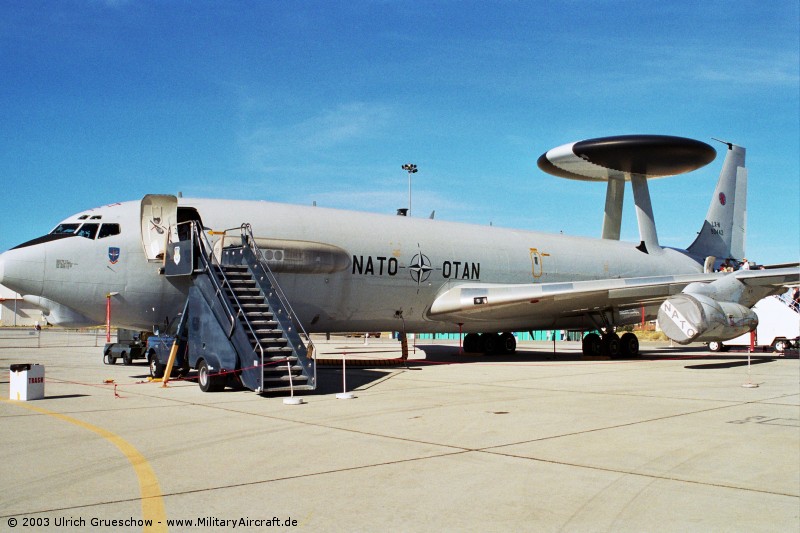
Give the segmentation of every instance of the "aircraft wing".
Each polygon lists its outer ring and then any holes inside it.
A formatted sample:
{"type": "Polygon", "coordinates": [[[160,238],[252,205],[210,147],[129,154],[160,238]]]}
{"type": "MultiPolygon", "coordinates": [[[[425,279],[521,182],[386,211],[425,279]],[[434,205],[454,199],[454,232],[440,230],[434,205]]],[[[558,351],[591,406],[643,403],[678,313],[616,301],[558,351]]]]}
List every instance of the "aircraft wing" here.
{"type": "Polygon", "coordinates": [[[456,286],[439,295],[430,308],[429,315],[434,319],[453,321],[458,319],[481,320],[500,320],[530,316],[549,315],[555,317],[583,315],[610,309],[621,311],[652,305],[660,305],[666,298],[680,293],[693,282],[710,283],[727,276],[733,276],[747,287],[779,288],[800,283],[800,268],[783,268],[772,270],[742,270],[731,273],[706,273],[594,280],[584,281],[524,284],[489,284],[471,283],[456,286]]]}

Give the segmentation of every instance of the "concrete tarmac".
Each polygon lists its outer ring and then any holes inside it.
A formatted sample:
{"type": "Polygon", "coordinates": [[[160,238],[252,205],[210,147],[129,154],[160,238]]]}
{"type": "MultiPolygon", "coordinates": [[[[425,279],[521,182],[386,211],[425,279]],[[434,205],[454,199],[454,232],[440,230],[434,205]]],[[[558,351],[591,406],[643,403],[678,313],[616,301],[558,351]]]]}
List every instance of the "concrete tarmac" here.
{"type": "MultiPolygon", "coordinates": [[[[460,355],[452,343],[420,341],[407,366],[349,366],[345,380],[356,399],[336,399],[343,386],[340,366],[320,366],[318,391],[303,394],[304,405],[284,405],[282,396],[262,397],[245,390],[205,394],[192,382],[148,383],[146,364],[104,366],[100,347],[0,348],[0,469],[4,492],[0,502],[0,530],[71,531],[264,531],[618,531],[797,531],[800,526],[800,365],[796,357],[754,356],[749,373],[746,353],[711,354],[701,347],[679,348],[644,343],[641,360],[581,360],[579,343],[539,343],[521,343],[515,356],[460,355]],[[27,402],[9,401],[9,366],[14,363],[45,364],[45,399],[27,402]]],[[[318,343],[319,354],[361,353],[362,359],[399,357],[399,344],[385,339],[340,339],[318,343]]]]}

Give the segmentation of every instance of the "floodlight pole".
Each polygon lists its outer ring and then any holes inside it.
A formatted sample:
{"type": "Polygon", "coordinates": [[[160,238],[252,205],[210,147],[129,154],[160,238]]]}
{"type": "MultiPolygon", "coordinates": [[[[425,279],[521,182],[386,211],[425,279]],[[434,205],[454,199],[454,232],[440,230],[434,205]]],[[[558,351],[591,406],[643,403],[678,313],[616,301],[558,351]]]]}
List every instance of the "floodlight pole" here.
{"type": "Polygon", "coordinates": [[[411,216],[411,175],[418,171],[417,164],[408,163],[403,165],[402,164],[402,169],[408,172],[409,187],[409,191],[408,195],[409,197],[408,204],[408,211],[407,216],[411,216]]]}
{"type": "Polygon", "coordinates": [[[106,311],[106,343],[110,343],[111,337],[111,296],[117,296],[120,292],[109,292],[106,296],[107,300],[106,311]]]}

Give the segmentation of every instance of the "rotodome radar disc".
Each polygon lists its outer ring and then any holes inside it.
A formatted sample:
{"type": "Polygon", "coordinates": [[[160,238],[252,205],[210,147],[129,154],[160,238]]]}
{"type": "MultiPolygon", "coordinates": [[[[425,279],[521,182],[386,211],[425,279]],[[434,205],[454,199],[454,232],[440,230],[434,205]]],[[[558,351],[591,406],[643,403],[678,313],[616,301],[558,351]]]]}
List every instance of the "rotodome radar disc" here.
{"type": "Polygon", "coordinates": [[[661,135],[624,135],[585,140],[559,146],[544,153],[537,161],[539,168],[548,173],[565,178],[587,181],[607,181],[611,179],[630,180],[631,174],[650,178],[670,176],[692,171],[702,167],[713,161],[717,154],[714,148],[703,142],[687,138],[661,135]]]}

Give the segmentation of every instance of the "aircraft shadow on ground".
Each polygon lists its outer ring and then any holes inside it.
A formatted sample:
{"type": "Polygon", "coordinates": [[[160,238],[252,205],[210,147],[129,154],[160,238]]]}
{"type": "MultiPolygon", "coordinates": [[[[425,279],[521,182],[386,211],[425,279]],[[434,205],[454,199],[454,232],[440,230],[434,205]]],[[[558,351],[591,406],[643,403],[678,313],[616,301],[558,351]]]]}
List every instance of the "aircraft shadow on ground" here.
{"type": "MultiPolygon", "coordinates": [[[[347,367],[346,385],[348,391],[367,388],[402,371],[416,371],[432,365],[465,364],[504,363],[510,364],[584,361],[589,360],[576,350],[561,350],[551,351],[523,348],[510,355],[488,355],[480,353],[460,353],[458,346],[417,344],[417,349],[425,353],[425,359],[410,359],[405,363],[400,362],[389,364],[379,360],[372,365],[366,362],[347,367]]],[[[739,367],[748,365],[746,354],[712,354],[704,347],[659,347],[656,351],[644,349],[642,354],[635,358],[617,359],[613,361],[655,361],[674,358],[679,353],[689,359],[716,360],[720,362],[688,365],[683,368],[694,370],[707,370],[739,367]]],[[[318,365],[317,388],[311,394],[332,394],[344,391],[341,365],[318,365]]],[[[751,360],[751,364],[763,364],[777,361],[774,357],[758,354],[751,360]]],[[[196,383],[196,372],[192,371],[186,376],[172,378],[172,382],[196,383]]],[[[129,376],[135,379],[148,379],[148,373],[129,376]]],[[[266,393],[266,396],[284,396],[286,392],[266,393]]],[[[225,393],[246,390],[226,388],[225,393]]],[[[301,395],[309,391],[295,391],[301,395]]]]}
{"type": "MultiPolygon", "coordinates": [[[[367,387],[372,384],[382,380],[398,370],[406,370],[401,364],[396,367],[373,368],[367,367],[347,367],[346,385],[348,390],[367,387]]],[[[341,366],[318,366],[317,387],[315,391],[309,391],[297,390],[296,394],[301,395],[306,393],[315,394],[331,394],[342,392],[343,388],[341,366]]],[[[169,383],[173,385],[180,384],[184,385],[188,384],[197,386],[197,374],[194,370],[184,376],[175,376],[171,378],[169,383]]],[[[288,395],[286,391],[268,392],[263,395],[266,397],[279,397],[288,395]]],[[[248,391],[243,387],[227,387],[221,393],[248,391]]],[[[131,374],[130,379],[143,380],[150,378],[149,374],[131,374]]]]}
{"type": "MultiPolygon", "coordinates": [[[[534,349],[525,347],[517,349],[516,353],[508,355],[488,355],[481,353],[469,353],[459,354],[459,347],[443,345],[427,345],[417,344],[418,348],[424,350],[427,357],[421,361],[411,359],[408,366],[422,365],[434,363],[442,364],[449,363],[510,363],[533,362],[562,361],[584,361],[597,359],[583,356],[580,350],[573,349],[569,350],[556,348],[556,350],[534,349]]],[[[700,347],[684,347],[678,348],[660,347],[656,350],[643,349],[639,356],[632,358],[621,357],[613,359],[617,361],[656,360],[674,357],[676,352],[690,357],[701,356],[708,353],[707,349],[700,347]]]]}
{"type": "MultiPolygon", "coordinates": [[[[406,370],[402,365],[398,367],[372,368],[358,367],[351,367],[346,369],[346,383],[347,391],[352,391],[358,389],[366,389],[380,381],[384,380],[399,370],[406,370]]],[[[318,374],[317,388],[314,394],[332,394],[343,392],[344,386],[341,367],[319,367],[318,374]]]]}
{"type": "Polygon", "coordinates": [[[692,365],[685,366],[686,369],[699,370],[705,370],[724,369],[775,362],[776,358],[758,358],[750,361],[738,359],[715,363],[692,365]]]}

